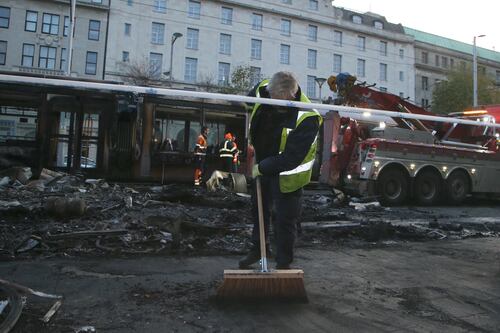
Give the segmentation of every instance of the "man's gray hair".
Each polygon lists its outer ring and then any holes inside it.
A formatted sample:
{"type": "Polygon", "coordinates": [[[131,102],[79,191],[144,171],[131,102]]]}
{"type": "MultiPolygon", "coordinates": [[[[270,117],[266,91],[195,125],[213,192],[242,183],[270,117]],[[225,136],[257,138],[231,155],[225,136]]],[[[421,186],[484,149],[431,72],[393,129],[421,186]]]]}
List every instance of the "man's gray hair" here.
{"type": "Polygon", "coordinates": [[[294,99],[297,92],[299,88],[297,80],[295,76],[292,72],[285,71],[281,71],[274,74],[270,80],[268,88],[271,98],[278,99],[294,99]]]}

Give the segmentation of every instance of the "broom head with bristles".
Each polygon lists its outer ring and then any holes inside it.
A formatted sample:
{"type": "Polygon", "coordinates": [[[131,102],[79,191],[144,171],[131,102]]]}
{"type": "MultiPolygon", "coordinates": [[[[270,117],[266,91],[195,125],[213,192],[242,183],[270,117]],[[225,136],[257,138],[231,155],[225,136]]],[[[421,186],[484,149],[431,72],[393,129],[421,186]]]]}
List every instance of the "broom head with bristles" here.
{"type": "Polygon", "coordinates": [[[256,300],[267,299],[306,302],[308,301],[304,285],[304,274],[303,270],[297,269],[289,270],[275,270],[267,272],[263,272],[258,270],[224,270],[224,280],[217,292],[217,299],[228,301],[235,301],[243,299],[256,300]]]}

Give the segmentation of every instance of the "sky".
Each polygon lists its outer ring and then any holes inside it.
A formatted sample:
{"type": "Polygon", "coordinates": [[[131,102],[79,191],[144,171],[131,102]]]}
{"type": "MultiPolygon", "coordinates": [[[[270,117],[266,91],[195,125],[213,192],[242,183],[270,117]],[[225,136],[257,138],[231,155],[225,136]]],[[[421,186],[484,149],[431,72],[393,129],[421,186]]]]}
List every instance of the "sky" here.
{"type": "Polygon", "coordinates": [[[476,42],[477,46],[482,47],[500,52],[500,27],[499,23],[500,9],[500,0],[481,0],[467,1],[445,0],[334,0],[332,5],[361,12],[370,11],[385,16],[390,23],[400,23],[408,27],[471,44],[473,43],[473,37],[484,34],[485,37],[477,38],[476,42]]]}

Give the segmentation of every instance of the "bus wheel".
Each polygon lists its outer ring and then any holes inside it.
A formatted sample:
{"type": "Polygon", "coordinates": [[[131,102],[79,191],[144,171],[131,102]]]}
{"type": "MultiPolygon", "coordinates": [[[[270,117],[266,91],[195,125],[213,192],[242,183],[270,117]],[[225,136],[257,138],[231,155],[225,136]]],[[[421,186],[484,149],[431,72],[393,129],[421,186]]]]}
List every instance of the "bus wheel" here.
{"type": "Polygon", "coordinates": [[[382,173],[377,180],[377,191],[380,197],[380,203],[385,206],[393,206],[402,204],[407,198],[408,192],[408,179],[406,175],[400,170],[392,168],[384,171],[382,173]]]}
{"type": "Polygon", "coordinates": [[[422,205],[434,205],[439,201],[441,193],[441,184],[442,180],[440,176],[434,172],[430,171],[424,171],[417,176],[415,183],[415,197],[418,203],[422,205]]]}
{"type": "Polygon", "coordinates": [[[468,177],[465,173],[460,171],[456,171],[450,175],[446,181],[446,195],[448,203],[453,205],[457,205],[463,202],[469,193],[470,191],[470,185],[468,177]]]}

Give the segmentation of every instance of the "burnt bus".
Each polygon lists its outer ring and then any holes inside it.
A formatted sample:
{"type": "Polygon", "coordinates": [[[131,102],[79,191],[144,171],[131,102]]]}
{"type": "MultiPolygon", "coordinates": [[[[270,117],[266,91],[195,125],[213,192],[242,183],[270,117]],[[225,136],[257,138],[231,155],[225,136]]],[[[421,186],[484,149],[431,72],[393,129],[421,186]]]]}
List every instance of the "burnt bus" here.
{"type": "Polygon", "coordinates": [[[202,126],[209,127],[206,177],[219,166],[218,150],[227,131],[236,136],[238,148],[242,153],[240,172],[246,172],[245,158],[248,114],[244,104],[219,100],[157,96],[151,86],[151,94],[137,92],[120,83],[112,82],[68,79],[59,77],[45,78],[3,72],[0,76],[0,169],[15,166],[31,166],[35,173],[45,168],[73,173],[82,173],[89,177],[102,177],[119,180],[135,180],[161,182],[181,181],[192,182],[194,172],[193,151],[202,126]],[[103,88],[89,89],[91,83],[103,88]]]}

